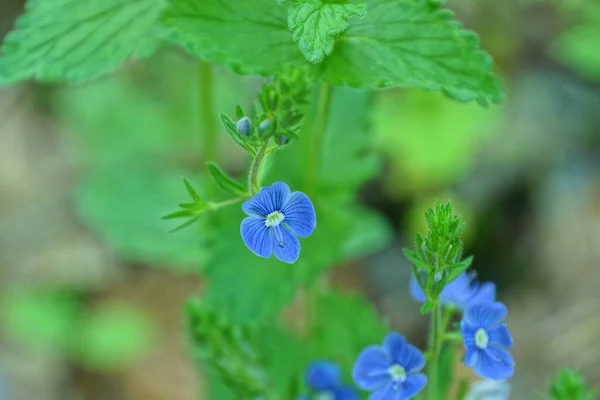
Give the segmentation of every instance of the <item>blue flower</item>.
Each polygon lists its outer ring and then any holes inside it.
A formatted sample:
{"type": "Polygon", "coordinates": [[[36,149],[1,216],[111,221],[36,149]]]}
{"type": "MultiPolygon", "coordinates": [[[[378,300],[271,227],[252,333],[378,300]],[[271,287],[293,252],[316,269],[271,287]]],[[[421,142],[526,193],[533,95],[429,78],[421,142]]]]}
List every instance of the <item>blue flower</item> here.
{"type": "Polygon", "coordinates": [[[255,254],[264,258],[268,258],[273,254],[280,260],[287,263],[294,263],[298,258],[300,251],[300,244],[297,237],[306,238],[312,234],[316,226],[316,215],[315,210],[310,200],[303,192],[291,192],[288,185],[280,181],[271,186],[262,188],[259,193],[242,205],[243,211],[249,216],[242,221],[240,230],[242,238],[246,246],[255,254]]]}
{"type": "MultiPolygon", "coordinates": [[[[358,400],[359,397],[356,391],[349,386],[342,384],[341,371],[337,364],[326,361],[318,361],[310,364],[306,371],[305,381],[307,385],[315,392],[311,398],[314,400],[358,400]]],[[[299,399],[307,399],[310,397],[304,396],[299,399]]]]}
{"type": "Polygon", "coordinates": [[[472,368],[478,376],[491,380],[504,380],[510,378],[514,372],[514,360],[508,351],[512,346],[512,338],[506,326],[500,323],[506,318],[507,310],[503,304],[496,302],[482,303],[470,306],[466,309],[461,322],[461,331],[466,352],[464,362],[467,367],[472,368]]]}
{"type": "MultiPolygon", "coordinates": [[[[440,295],[440,300],[442,304],[461,310],[464,310],[467,306],[481,303],[494,302],[496,293],[494,283],[488,282],[481,284],[476,280],[476,275],[473,271],[469,273],[465,272],[457,278],[445,286],[440,295]]],[[[423,303],[426,299],[424,294],[414,274],[410,281],[410,291],[413,298],[417,301],[423,303]]]]}
{"type": "Polygon", "coordinates": [[[393,332],[386,335],[382,346],[375,345],[367,347],[359,356],[354,366],[353,373],[353,378],[358,387],[364,390],[372,392],[368,400],[407,400],[412,398],[426,386],[427,378],[423,373],[419,373],[425,365],[424,355],[415,347],[407,343],[405,337],[393,332]]]}

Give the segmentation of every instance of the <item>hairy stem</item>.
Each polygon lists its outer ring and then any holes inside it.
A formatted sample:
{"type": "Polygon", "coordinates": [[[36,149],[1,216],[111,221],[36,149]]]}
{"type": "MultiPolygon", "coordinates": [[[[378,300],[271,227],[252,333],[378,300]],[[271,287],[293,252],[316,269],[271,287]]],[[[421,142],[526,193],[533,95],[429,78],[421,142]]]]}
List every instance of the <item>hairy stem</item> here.
{"type": "Polygon", "coordinates": [[[321,166],[322,154],[322,147],[327,125],[327,121],[328,117],[331,99],[331,87],[327,82],[321,81],[319,88],[317,108],[312,114],[313,117],[312,122],[309,126],[309,135],[302,139],[306,141],[305,146],[306,156],[305,161],[306,169],[304,179],[305,189],[309,196],[315,193],[316,187],[316,183],[321,166]]]}
{"type": "Polygon", "coordinates": [[[263,161],[267,153],[268,145],[268,141],[260,148],[255,157],[251,165],[250,170],[248,184],[248,189],[251,195],[256,194],[260,188],[260,169],[263,161]]]}

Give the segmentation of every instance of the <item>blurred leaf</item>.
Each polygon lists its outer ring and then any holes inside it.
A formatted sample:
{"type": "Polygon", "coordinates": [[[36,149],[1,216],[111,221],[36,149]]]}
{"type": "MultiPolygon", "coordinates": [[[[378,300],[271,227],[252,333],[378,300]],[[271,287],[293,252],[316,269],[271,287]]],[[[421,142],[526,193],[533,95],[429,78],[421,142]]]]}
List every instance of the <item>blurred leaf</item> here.
{"type": "Polygon", "coordinates": [[[197,230],[192,229],[184,230],[176,234],[168,234],[169,230],[174,228],[181,222],[176,220],[166,221],[160,218],[171,211],[173,206],[188,196],[184,187],[181,183],[182,176],[190,176],[190,172],[159,171],[157,166],[150,167],[134,164],[125,164],[120,166],[91,173],[82,183],[77,193],[76,203],[79,214],[95,230],[124,258],[130,261],[146,262],[153,265],[164,264],[179,268],[197,270],[203,254],[197,230]]]}
{"type": "Polygon", "coordinates": [[[479,145],[487,139],[486,134],[495,122],[498,111],[482,109],[473,104],[456,104],[437,94],[418,91],[392,91],[379,94],[372,115],[374,127],[375,145],[377,149],[387,155],[392,167],[388,182],[394,186],[392,190],[402,193],[406,193],[452,183],[469,172],[475,161],[475,155],[479,145]]]}
{"type": "Polygon", "coordinates": [[[313,336],[310,340],[312,349],[311,354],[314,359],[324,359],[333,360],[346,367],[351,367],[360,352],[369,345],[382,343],[384,337],[389,331],[389,327],[382,320],[370,303],[360,296],[335,292],[331,292],[316,298],[317,305],[316,316],[310,316],[313,320],[313,336]]]}
{"type": "Polygon", "coordinates": [[[438,390],[437,399],[446,399],[450,397],[447,394],[451,387],[454,376],[457,350],[455,346],[447,345],[442,349],[439,360],[438,373],[438,390]]]}
{"type": "Polygon", "coordinates": [[[6,37],[0,51],[7,76],[14,81],[32,78],[43,81],[78,80],[93,78],[112,71],[134,54],[150,32],[152,27],[167,4],[166,0],[105,0],[100,2],[92,0],[27,0],[25,13],[16,20],[16,29],[10,32],[6,37]]]}
{"type": "Polygon", "coordinates": [[[596,394],[589,387],[579,372],[568,369],[562,369],[550,383],[549,388],[549,393],[552,400],[592,400],[596,398],[596,394]]]}
{"type": "Polygon", "coordinates": [[[78,338],[76,352],[77,357],[90,368],[104,370],[112,370],[120,368],[143,357],[152,347],[155,336],[155,328],[151,321],[139,310],[123,308],[99,311],[82,321],[81,326],[77,333],[78,338]]]}
{"type": "Polygon", "coordinates": [[[578,72],[587,77],[596,80],[600,79],[600,53],[598,50],[600,47],[600,18],[593,23],[576,26],[567,31],[562,33],[552,44],[552,52],[556,57],[570,66],[578,72]]]}
{"type": "Polygon", "coordinates": [[[12,291],[6,294],[2,302],[2,325],[9,335],[14,339],[28,346],[49,348],[55,350],[63,349],[70,341],[76,331],[74,327],[79,309],[76,300],[68,295],[56,293],[43,293],[12,291]]]}

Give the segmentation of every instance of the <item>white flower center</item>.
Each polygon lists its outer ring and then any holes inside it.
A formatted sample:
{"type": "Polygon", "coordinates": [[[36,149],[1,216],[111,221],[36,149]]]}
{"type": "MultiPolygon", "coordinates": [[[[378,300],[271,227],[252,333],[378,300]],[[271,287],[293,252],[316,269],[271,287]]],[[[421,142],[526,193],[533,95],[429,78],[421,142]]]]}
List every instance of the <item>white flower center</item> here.
{"type": "Polygon", "coordinates": [[[394,382],[403,382],[406,380],[407,376],[405,369],[401,366],[397,364],[391,366],[388,370],[388,372],[394,382]]]}
{"type": "Polygon", "coordinates": [[[486,349],[488,345],[489,338],[487,332],[482,328],[481,328],[476,331],[475,336],[475,345],[481,349],[486,349]]]}
{"type": "Polygon", "coordinates": [[[284,214],[278,211],[275,211],[269,214],[268,214],[265,221],[265,225],[268,227],[275,227],[279,225],[285,218],[284,214]]]}
{"type": "Polygon", "coordinates": [[[335,400],[335,397],[333,393],[329,392],[318,392],[313,398],[313,400],[335,400]]]}

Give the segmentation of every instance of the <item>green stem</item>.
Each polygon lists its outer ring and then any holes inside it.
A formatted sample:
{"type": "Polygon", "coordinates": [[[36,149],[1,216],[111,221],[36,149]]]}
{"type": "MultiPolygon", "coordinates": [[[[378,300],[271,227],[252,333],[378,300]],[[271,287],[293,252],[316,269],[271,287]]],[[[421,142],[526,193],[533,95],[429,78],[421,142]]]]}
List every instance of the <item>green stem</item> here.
{"type": "Polygon", "coordinates": [[[220,202],[215,203],[211,203],[211,208],[213,211],[229,205],[237,203],[247,199],[246,197],[239,197],[231,199],[220,202]]]}
{"type": "MultiPolygon", "coordinates": [[[[218,162],[218,142],[217,129],[215,121],[214,93],[213,69],[211,64],[199,60],[197,72],[197,114],[198,118],[197,129],[197,135],[199,136],[201,145],[201,155],[204,162],[209,161],[213,161],[218,162]]],[[[208,178],[205,185],[207,191],[206,195],[211,195],[213,191],[214,186],[208,178]]]]}
{"type": "Polygon", "coordinates": [[[331,87],[327,82],[321,81],[319,89],[317,109],[312,114],[314,117],[312,125],[309,125],[311,134],[305,140],[308,142],[305,144],[306,154],[305,163],[306,167],[305,176],[305,189],[309,196],[315,193],[316,183],[321,166],[322,152],[321,150],[326,130],[330,104],[331,102],[331,87]]]}
{"type": "Polygon", "coordinates": [[[268,142],[261,147],[254,158],[250,168],[250,172],[248,180],[248,189],[251,195],[256,194],[260,188],[260,169],[263,161],[266,155],[269,146],[268,142]]]}
{"type": "Polygon", "coordinates": [[[442,315],[442,305],[438,303],[431,315],[429,346],[429,351],[431,356],[429,360],[428,383],[428,393],[427,400],[437,400],[438,392],[437,384],[439,371],[438,372],[439,363],[439,359],[444,331],[445,327],[443,326],[442,315]]]}

